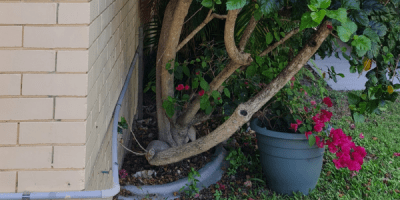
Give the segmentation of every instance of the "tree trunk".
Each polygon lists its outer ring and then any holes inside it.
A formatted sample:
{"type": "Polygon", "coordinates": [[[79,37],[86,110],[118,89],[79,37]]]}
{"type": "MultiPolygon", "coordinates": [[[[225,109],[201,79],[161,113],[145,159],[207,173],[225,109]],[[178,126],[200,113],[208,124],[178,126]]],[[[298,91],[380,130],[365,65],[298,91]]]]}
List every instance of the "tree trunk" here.
{"type": "Polygon", "coordinates": [[[173,127],[167,116],[162,106],[164,100],[169,96],[174,96],[174,76],[168,72],[165,67],[168,62],[171,61],[171,68],[174,68],[174,61],[176,54],[176,49],[178,45],[182,29],[183,24],[192,0],[171,0],[167,5],[162,26],[157,53],[156,72],[156,96],[157,116],[159,133],[158,134],[158,139],[167,143],[171,146],[178,146],[177,140],[181,141],[183,139],[177,138],[173,138],[171,131],[173,127]]]}
{"type": "Polygon", "coordinates": [[[322,43],[331,32],[326,26],[332,23],[328,21],[320,25],[320,26],[315,34],[307,44],[275,79],[268,84],[267,87],[262,90],[255,96],[245,103],[239,105],[231,117],[211,133],[193,142],[177,147],[169,148],[163,151],[157,152],[153,151],[149,151],[146,157],[151,165],[164,165],[174,163],[206,151],[227,139],[245,123],[250,120],[253,114],[257,111],[277,93],[304,65],[318,49],[322,43]]]}

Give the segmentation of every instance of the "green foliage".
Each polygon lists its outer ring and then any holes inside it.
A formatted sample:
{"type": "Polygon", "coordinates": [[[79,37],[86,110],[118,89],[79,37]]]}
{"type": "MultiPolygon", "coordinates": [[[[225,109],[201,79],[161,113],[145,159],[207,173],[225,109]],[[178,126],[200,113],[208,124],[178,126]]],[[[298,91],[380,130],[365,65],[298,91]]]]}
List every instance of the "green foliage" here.
{"type": "Polygon", "coordinates": [[[229,160],[230,165],[227,173],[229,176],[232,175],[236,174],[238,169],[239,169],[243,170],[242,166],[247,164],[248,160],[241,150],[241,148],[236,149],[232,149],[229,153],[227,157],[225,158],[228,162],[229,160]]]}
{"type": "Polygon", "coordinates": [[[190,196],[191,198],[198,194],[200,190],[199,189],[197,186],[197,185],[199,181],[196,177],[200,177],[199,171],[198,173],[192,166],[191,169],[191,170],[188,175],[188,182],[191,184],[185,184],[186,186],[187,187],[183,186],[180,190],[180,192],[185,191],[186,195],[190,196]]]}
{"type": "Polygon", "coordinates": [[[357,28],[357,25],[353,22],[348,20],[344,23],[342,23],[342,25],[338,27],[338,34],[341,40],[345,42],[349,41],[350,38],[352,34],[356,32],[357,28]]]}
{"type": "Polygon", "coordinates": [[[125,117],[121,117],[119,122],[118,123],[118,130],[117,130],[119,134],[123,134],[123,133],[122,131],[126,129],[128,129],[128,125],[126,120],[125,117]]]}
{"type": "Polygon", "coordinates": [[[244,5],[245,7],[246,1],[247,0],[228,0],[226,3],[227,10],[233,10],[242,8],[244,5]]]}

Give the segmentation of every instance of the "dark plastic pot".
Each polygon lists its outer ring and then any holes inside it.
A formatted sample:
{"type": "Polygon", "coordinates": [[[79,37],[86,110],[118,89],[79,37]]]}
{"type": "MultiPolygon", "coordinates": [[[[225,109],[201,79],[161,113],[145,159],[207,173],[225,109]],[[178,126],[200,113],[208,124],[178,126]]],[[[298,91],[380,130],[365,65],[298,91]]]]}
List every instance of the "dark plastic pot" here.
{"type": "Polygon", "coordinates": [[[314,189],[318,181],[322,167],[324,148],[319,148],[315,145],[312,147],[309,146],[308,141],[304,134],[297,134],[278,132],[273,131],[260,127],[261,123],[258,119],[254,119],[251,123],[251,129],[255,131],[256,133],[258,148],[260,151],[260,158],[263,170],[263,173],[266,178],[266,181],[270,189],[280,194],[293,195],[293,192],[301,192],[305,195],[308,195],[309,191],[314,189]]]}

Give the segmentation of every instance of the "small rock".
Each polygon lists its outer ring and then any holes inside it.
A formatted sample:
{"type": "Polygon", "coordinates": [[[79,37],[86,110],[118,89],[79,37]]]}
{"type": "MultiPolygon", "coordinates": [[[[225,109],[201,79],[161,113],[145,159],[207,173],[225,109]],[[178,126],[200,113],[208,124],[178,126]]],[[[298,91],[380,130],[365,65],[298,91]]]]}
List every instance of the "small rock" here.
{"type": "Polygon", "coordinates": [[[137,172],[132,176],[136,178],[138,178],[139,177],[147,179],[152,178],[153,173],[155,177],[156,176],[156,172],[153,170],[142,170],[144,171],[137,172]]]}
{"type": "Polygon", "coordinates": [[[177,170],[177,172],[180,176],[181,171],[179,170],[177,170]]]}
{"type": "Polygon", "coordinates": [[[149,133],[148,136],[148,138],[153,138],[154,137],[154,133],[149,133]]]}
{"type": "Polygon", "coordinates": [[[235,180],[235,176],[231,175],[233,176],[230,177],[232,181],[235,180]]]}

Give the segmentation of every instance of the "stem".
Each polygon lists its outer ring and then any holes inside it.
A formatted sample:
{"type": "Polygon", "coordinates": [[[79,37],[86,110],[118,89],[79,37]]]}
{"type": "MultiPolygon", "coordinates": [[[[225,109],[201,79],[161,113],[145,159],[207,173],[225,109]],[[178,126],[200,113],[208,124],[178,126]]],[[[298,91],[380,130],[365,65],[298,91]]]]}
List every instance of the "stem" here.
{"type": "Polygon", "coordinates": [[[269,53],[281,44],[283,43],[294,35],[298,33],[299,32],[299,28],[297,28],[293,30],[286,34],[284,38],[283,38],[279,41],[270,46],[262,52],[259,56],[262,57],[268,54],[269,53]]]}

